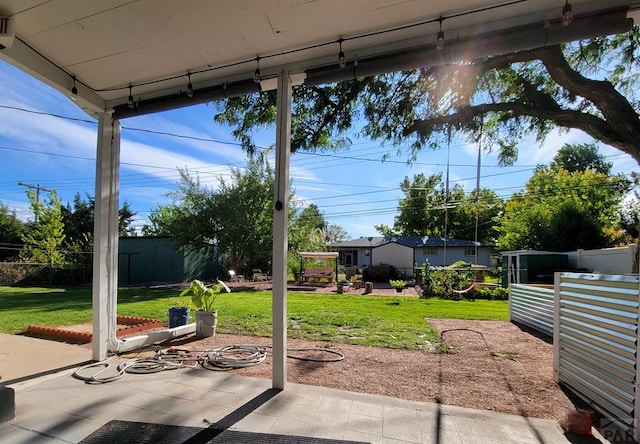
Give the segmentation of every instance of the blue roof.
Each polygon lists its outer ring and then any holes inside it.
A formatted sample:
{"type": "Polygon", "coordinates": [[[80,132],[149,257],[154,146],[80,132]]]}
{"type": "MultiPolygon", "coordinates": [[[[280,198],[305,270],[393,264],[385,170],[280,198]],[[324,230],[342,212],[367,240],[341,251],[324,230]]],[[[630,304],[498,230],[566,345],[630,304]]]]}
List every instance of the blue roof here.
{"type": "MultiPolygon", "coordinates": [[[[335,243],[331,245],[332,247],[347,248],[363,248],[376,247],[391,243],[395,243],[412,248],[439,247],[444,247],[445,243],[445,239],[440,236],[394,236],[390,237],[373,237],[371,241],[366,238],[361,238],[353,240],[335,243]]],[[[476,242],[468,240],[455,239],[447,237],[446,242],[447,247],[475,247],[476,242]]],[[[478,242],[477,246],[486,246],[478,242]]]]}
{"type": "MultiPolygon", "coordinates": [[[[382,245],[390,243],[395,243],[412,248],[437,247],[444,247],[445,243],[445,238],[438,236],[394,236],[385,238],[379,245],[382,245]]],[[[455,239],[451,238],[446,238],[446,247],[475,247],[477,242],[467,240],[455,239]]],[[[481,243],[477,243],[478,247],[483,245],[481,243]]]]}

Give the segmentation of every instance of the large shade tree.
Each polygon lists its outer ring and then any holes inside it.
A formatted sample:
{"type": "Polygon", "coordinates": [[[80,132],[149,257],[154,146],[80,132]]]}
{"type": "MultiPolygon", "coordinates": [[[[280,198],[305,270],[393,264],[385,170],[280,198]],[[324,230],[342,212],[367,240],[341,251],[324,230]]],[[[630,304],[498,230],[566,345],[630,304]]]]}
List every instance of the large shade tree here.
{"type": "Polygon", "coordinates": [[[223,257],[230,269],[240,270],[247,264],[254,266],[267,267],[270,261],[272,247],[274,178],[273,168],[262,158],[252,157],[248,160],[246,169],[230,168],[230,178],[219,177],[216,187],[202,185],[198,177],[191,176],[188,170],[180,170],[180,180],[176,191],[171,193],[172,202],[167,205],[160,205],[150,213],[151,225],[146,226],[144,230],[145,234],[163,234],[173,236],[178,246],[187,250],[197,250],[214,246],[219,255],[223,257]]]}
{"type": "Polygon", "coordinates": [[[394,226],[376,225],[378,232],[384,236],[401,235],[432,235],[458,239],[475,240],[477,231],[477,238],[479,242],[494,244],[498,234],[494,227],[494,219],[502,214],[504,203],[492,190],[483,188],[466,193],[461,185],[457,184],[448,190],[442,182],[442,174],[427,175],[420,173],[411,178],[407,177],[400,183],[400,188],[404,195],[398,206],[398,214],[394,220],[394,226]]]}
{"type": "MultiPolygon", "coordinates": [[[[477,139],[483,134],[486,141],[483,146],[499,148],[502,162],[508,163],[517,157],[517,142],[527,135],[534,135],[541,141],[553,128],[578,129],[596,139],[629,154],[640,164],[640,112],[638,67],[640,63],[640,30],[637,26],[627,33],[561,45],[556,45],[461,62],[311,87],[295,87],[293,97],[292,150],[312,150],[341,147],[349,144],[348,132],[359,119],[364,118],[361,136],[391,141],[414,155],[424,148],[441,144],[451,127],[477,139]]],[[[275,91],[228,99],[220,104],[215,118],[218,122],[232,124],[235,135],[250,151],[254,146],[252,135],[256,127],[273,124],[275,117],[275,91]]]]}
{"type": "MultiPolygon", "coordinates": [[[[589,146],[565,147],[561,148],[549,166],[538,166],[532,177],[527,182],[525,191],[514,194],[506,203],[504,217],[500,218],[498,229],[501,234],[498,245],[502,250],[513,250],[528,249],[554,251],[569,251],[577,249],[592,249],[613,246],[618,241],[616,231],[620,223],[619,214],[625,194],[631,189],[631,181],[623,175],[610,175],[606,164],[603,172],[597,170],[605,163],[601,155],[592,156],[591,161],[582,163],[582,169],[570,171],[563,167],[566,151],[571,150],[585,154],[591,151],[589,146]]],[[[570,162],[571,168],[576,164],[570,162]]]]}

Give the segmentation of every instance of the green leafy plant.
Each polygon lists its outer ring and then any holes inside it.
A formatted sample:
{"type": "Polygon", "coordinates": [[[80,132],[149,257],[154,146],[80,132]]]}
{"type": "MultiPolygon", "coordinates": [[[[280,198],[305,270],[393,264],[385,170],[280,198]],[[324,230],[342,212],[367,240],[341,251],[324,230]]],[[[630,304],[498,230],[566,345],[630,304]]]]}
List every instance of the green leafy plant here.
{"type": "Polygon", "coordinates": [[[228,292],[232,291],[222,281],[218,280],[217,283],[208,287],[201,281],[196,279],[191,282],[190,286],[184,289],[180,294],[181,297],[191,294],[191,302],[197,310],[210,311],[214,311],[214,304],[219,293],[224,289],[228,292]]]}
{"type": "Polygon", "coordinates": [[[397,289],[401,289],[405,288],[406,284],[406,281],[402,280],[389,280],[390,285],[394,288],[397,289]]]}

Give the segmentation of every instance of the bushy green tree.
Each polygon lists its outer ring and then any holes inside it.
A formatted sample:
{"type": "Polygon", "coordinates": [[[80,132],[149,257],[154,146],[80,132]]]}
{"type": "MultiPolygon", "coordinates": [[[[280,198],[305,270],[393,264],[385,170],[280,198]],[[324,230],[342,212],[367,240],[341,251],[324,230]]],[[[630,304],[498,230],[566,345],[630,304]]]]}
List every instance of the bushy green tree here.
{"type": "MultiPolygon", "coordinates": [[[[73,263],[89,265],[92,263],[95,199],[87,193],[83,199],[80,193],[75,193],[73,200],[73,205],[69,204],[61,207],[61,212],[63,221],[65,238],[64,245],[66,252],[68,261],[73,263]]],[[[130,204],[125,200],[119,210],[119,236],[126,236],[133,233],[131,223],[135,213],[131,210],[130,204]]]]}
{"type": "Polygon", "coordinates": [[[62,249],[65,238],[61,207],[61,203],[55,190],[49,192],[44,202],[37,198],[36,192],[28,189],[27,193],[34,216],[35,220],[28,227],[22,238],[24,247],[20,254],[22,260],[29,262],[58,266],[65,264],[65,255],[62,249]]]}
{"type": "Polygon", "coordinates": [[[598,146],[593,142],[588,144],[565,144],[559,149],[550,165],[551,170],[556,171],[560,169],[564,169],[569,172],[584,171],[590,169],[603,174],[609,175],[613,166],[612,162],[606,162],[605,157],[598,150],[598,146]]]}
{"type": "Polygon", "coordinates": [[[630,188],[630,182],[622,176],[611,176],[591,170],[569,172],[561,168],[555,171],[545,166],[539,166],[527,184],[524,192],[517,193],[507,200],[504,213],[497,228],[501,234],[497,245],[503,250],[513,250],[528,249],[552,251],[568,251],[580,248],[591,249],[611,246],[616,242],[609,235],[611,229],[618,224],[618,210],[625,194],[630,188]]]}
{"type": "Polygon", "coordinates": [[[180,180],[176,191],[169,194],[173,202],[168,205],[160,205],[151,212],[150,219],[153,225],[144,228],[144,232],[168,234],[173,236],[178,246],[188,250],[196,250],[213,245],[219,255],[225,259],[230,269],[241,270],[246,264],[265,268],[269,267],[272,250],[274,174],[270,165],[264,159],[249,157],[246,169],[230,168],[230,179],[219,178],[217,188],[202,185],[198,177],[191,176],[187,170],[180,170],[180,180]]]}
{"type": "Polygon", "coordinates": [[[18,219],[15,210],[10,210],[9,207],[0,202],[0,261],[9,260],[17,256],[22,244],[22,235],[24,231],[24,223],[18,219]]]}
{"type": "Polygon", "coordinates": [[[428,235],[443,236],[460,239],[476,240],[476,226],[479,242],[494,244],[497,238],[497,233],[494,228],[494,219],[502,214],[504,203],[493,191],[481,188],[479,194],[475,190],[466,194],[463,187],[457,184],[447,191],[442,181],[442,174],[427,176],[421,173],[414,176],[412,181],[407,176],[399,186],[406,196],[399,201],[398,209],[399,213],[395,218],[393,228],[383,225],[374,226],[382,236],[405,235],[409,236],[414,235],[421,236],[428,235]]]}

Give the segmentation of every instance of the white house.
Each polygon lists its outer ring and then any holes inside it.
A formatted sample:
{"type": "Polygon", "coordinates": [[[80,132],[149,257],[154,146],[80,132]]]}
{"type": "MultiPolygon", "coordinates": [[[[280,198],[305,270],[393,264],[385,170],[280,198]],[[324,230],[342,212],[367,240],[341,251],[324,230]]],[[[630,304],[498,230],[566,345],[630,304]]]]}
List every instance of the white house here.
{"type": "Polygon", "coordinates": [[[341,264],[348,268],[353,267],[362,269],[375,265],[386,264],[394,266],[397,270],[410,276],[414,267],[419,266],[428,261],[431,266],[445,266],[461,260],[478,265],[491,266],[490,253],[490,246],[472,241],[448,238],[447,239],[437,236],[394,236],[392,237],[369,237],[335,243],[330,246],[334,251],[338,251],[341,264]]]}

